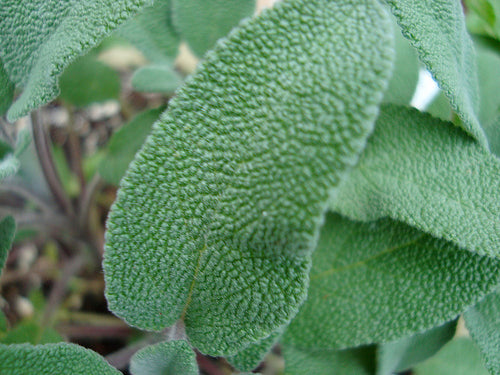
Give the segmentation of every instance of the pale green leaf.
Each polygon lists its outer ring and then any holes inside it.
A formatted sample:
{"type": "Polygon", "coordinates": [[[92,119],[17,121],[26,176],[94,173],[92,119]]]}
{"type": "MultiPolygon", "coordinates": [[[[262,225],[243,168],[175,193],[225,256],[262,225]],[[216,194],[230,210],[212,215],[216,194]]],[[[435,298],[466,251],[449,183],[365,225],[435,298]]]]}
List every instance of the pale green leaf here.
{"type": "Polygon", "coordinates": [[[15,222],[13,218],[8,216],[0,221],[0,274],[5,264],[7,257],[9,249],[10,250],[14,236],[16,228],[15,222]]]}
{"type": "Polygon", "coordinates": [[[98,170],[103,179],[112,184],[118,185],[128,166],[143,143],[150,132],[153,124],[159,117],[164,108],[162,107],[155,109],[148,110],[139,114],[121,128],[111,137],[104,155],[99,165],[98,170]]]}
{"type": "Polygon", "coordinates": [[[489,0],[465,0],[465,3],[470,12],[472,11],[482,18],[488,25],[493,26],[495,25],[496,19],[495,11],[492,4],[489,0]]]}
{"type": "Polygon", "coordinates": [[[0,181],[6,178],[15,174],[19,170],[20,164],[18,159],[12,154],[8,154],[1,160],[0,161],[0,181]]]}
{"type": "Polygon", "coordinates": [[[500,201],[498,197],[500,189],[500,160],[485,150],[459,129],[450,123],[439,120],[417,110],[394,106],[384,106],[378,119],[375,131],[356,168],[343,183],[331,206],[333,210],[356,220],[372,220],[387,216],[406,223],[439,238],[444,238],[462,247],[479,254],[500,257],[500,201]]]}
{"type": "Polygon", "coordinates": [[[374,374],[375,368],[375,347],[365,347],[340,351],[330,350],[312,350],[298,349],[290,345],[285,342],[282,349],[285,361],[285,375],[302,375],[306,374],[323,375],[370,375],[374,374]]]}
{"type": "Polygon", "coordinates": [[[0,116],[2,116],[6,113],[10,106],[12,102],[14,94],[14,84],[10,80],[3,66],[2,60],[0,58],[0,116]]]}
{"type": "Polygon", "coordinates": [[[110,375],[118,375],[122,373],[112,367],[100,356],[96,353],[75,344],[59,343],[34,346],[30,344],[0,345],[0,373],[3,375],[110,375]]]}
{"type": "Polygon", "coordinates": [[[61,90],[60,97],[62,100],[77,107],[82,107],[87,106],[93,103],[119,98],[121,88],[120,78],[117,72],[89,55],[79,58],[70,65],[68,67],[60,77],[59,85],[61,90]]]}
{"type": "Polygon", "coordinates": [[[180,86],[182,79],[179,74],[176,73],[171,65],[163,64],[165,65],[149,65],[141,68],[136,71],[133,76],[131,82],[134,89],[141,92],[156,92],[160,93],[171,94],[180,86]]]}
{"type": "Polygon", "coordinates": [[[479,348],[485,360],[486,366],[492,374],[496,374],[500,373],[500,293],[497,291],[486,297],[476,305],[467,311],[464,315],[466,325],[473,339],[479,348]]]}
{"type": "Polygon", "coordinates": [[[481,362],[479,351],[472,341],[468,338],[463,337],[451,341],[440,350],[437,355],[413,369],[412,374],[417,375],[490,375],[484,367],[481,362]]]}
{"type": "Polygon", "coordinates": [[[149,346],[139,351],[131,358],[130,367],[130,371],[132,375],[198,375],[199,372],[196,360],[196,356],[190,345],[185,340],[175,340],[177,341],[164,342],[149,346]]]}
{"type": "Polygon", "coordinates": [[[130,324],[147,330],[161,330],[182,318],[191,343],[205,353],[213,355],[232,355],[250,344],[268,336],[292,318],[305,297],[311,253],[315,246],[327,199],[347,169],[356,162],[370,132],[390,74],[393,54],[391,24],[387,14],[377,0],[353,0],[345,2],[293,0],[282,2],[260,16],[247,21],[219,43],[172,101],[128,170],[109,217],[104,267],[110,309],[130,324]]]}
{"type": "Polygon", "coordinates": [[[213,48],[217,40],[228,34],[233,27],[237,26],[241,19],[251,16],[255,10],[256,6],[256,0],[172,0],[172,20],[175,27],[186,41],[194,53],[201,58],[208,49],[213,48]]]}
{"type": "Polygon", "coordinates": [[[343,348],[377,342],[387,342],[430,329],[452,319],[486,295],[500,282],[500,261],[461,250],[449,243],[432,237],[401,223],[387,219],[369,223],[357,223],[330,213],[323,228],[318,247],[313,254],[313,267],[311,272],[308,298],[287,330],[287,340],[297,347],[312,349],[343,348]]]}
{"type": "Polygon", "coordinates": [[[429,113],[433,116],[441,119],[445,121],[450,121],[452,118],[452,110],[448,100],[441,90],[434,98],[429,105],[425,110],[425,111],[429,113]]]}
{"type": "Polygon", "coordinates": [[[437,352],[449,341],[453,338],[456,328],[456,321],[451,321],[441,326],[435,327],[428,331],[421,333],[392,342],[379,345],[377,352],[377,375],[387,375],[407,370],[432,356],[437,352]]]}
{"type": "Polygon", "coordinates": [[[474,51],[471,39],[466,30],[462,7],[458,0],[435,0],[429,1],[401,0],[385,0],[396,17],[404,35],[408,38],[417,52],[420,59],[431,73],[448,98],[453,109],[459,116],[462,121],[460,125],[483,145],[487,145],[487,140],[477,118],[478,102],[477,75],[474,51]]]}
{"type": "Polygon", "coordinates": [[[491,146],[490,146],[492,153],[493,153],[499,157],[500,157],[500,109],[497,113],[496,117],[490,124],[488,133],[489,135],[489,141],[491,146]]]}
{"type": "Polygon", "coordinates": [[[465,4],[469,9],[467,16],[467,28],[473,33],[486,36],[500,40],[500,1],[496,0],[466,0],[465,4]]]}
{"type": "Polygon", "coordinates": [[[79,56],[84,54],[97,44],[107,35],[145,5],[149,4],[151,0],[83,0],[79,1],[59,0],[4,0],[0,9],[0,55],[4,63],[4,67],[12,82],[23,89],[22,95],[14,102],[8,112],[9,121],[13,121],[55,98],[59,94],[58,79],[64,69],[79,56]]]}
{"type": "Polygon", "coordinates": [[[127,39],[139,49],[147,59],[153,62],[168,62],[177,55],[179,42],[179,38],[171,24],[171,0],[156,0],[153,5],[144,9],[141,13],[131,20],[125,23],[118,31],[119,34],[127,39]]]}

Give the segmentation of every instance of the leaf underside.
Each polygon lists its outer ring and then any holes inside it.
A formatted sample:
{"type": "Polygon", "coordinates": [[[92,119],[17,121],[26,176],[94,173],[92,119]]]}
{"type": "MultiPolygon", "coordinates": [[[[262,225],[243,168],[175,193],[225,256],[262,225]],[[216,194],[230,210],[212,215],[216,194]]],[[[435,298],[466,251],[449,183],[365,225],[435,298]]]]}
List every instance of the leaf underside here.
{"type": "Polygon", "coordinates": [[[213,355],[230,355],[269,335],[292,318],[305,297],[311,253],[315,246],[327,199],[347,168],[354,164],[370,133],[391,71],[393,54],[391,25],[387,14],[377,1],[355,0],[340,3],[323,0],[297,0],[280,3],[260,16],[246,22],[219,43],[173,100],[129,168],[109,217],[104,265],[107,298],[111,309],[131,325],[150,330],[160,330],[182,318],[191,343],[205,353],[213,355]]]}

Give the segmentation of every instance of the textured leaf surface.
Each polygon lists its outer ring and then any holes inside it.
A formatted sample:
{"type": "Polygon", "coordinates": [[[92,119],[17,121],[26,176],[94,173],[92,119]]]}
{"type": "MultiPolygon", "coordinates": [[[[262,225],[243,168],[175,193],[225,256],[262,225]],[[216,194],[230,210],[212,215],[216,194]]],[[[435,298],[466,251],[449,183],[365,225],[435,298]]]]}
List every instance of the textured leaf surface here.
{"type": "Polygon", "coordinates": [[[464,315],[466,325],[473,339],[479,348],[486,362],[486,366],[492,374],[496,374],[500,373],[500,295],[498,291],[489,295],[469,310],[464,315]]]}
{"type": "Polygon", "coordinates": [[[302,375],[306,374],[323,375],[373,375],[375,366],[375,347],[370,347],[359,348],[340,351],[330,350],[316,350],[314,351],[294,348],[294,347],[285,343],[282,348],[285,361],[285,375],[302,375]]]}
{"type": "Polygon", "coordinates": [[[172,0],[173,11],[172,20],[175,27],[186,41],[194,53],[199,57],[203,56],[206,51],[214,46],[216,41],[224,36],[244,18],[252,15],[256,7],[256,1],[254,0],[172,0]]]}
{"type": "Polygon", "coordinates": [[[483,145],[487,144],[486,138],[477,118],[478,102],[477,75],[473,45],[471,40],[466,30],[463,12],[460,2],[455,0],[440,0],[426,1],[404,0],[385,0],[396,17],[404,35],[408,38],[416,50],[420,59],[426,66],[447,96],[453,109],[460,117],[462,121],[460,125],[483,145]]]}
{"type": "Polygon", "coordinates": [[[14,84],[10,80],[7,73],[4,68],[1,59],[0,62],[0,116],[4,115],[10,106],[12,102],[14,94],[14,84]]]}
{"type": "Polygon", "coordinates": [[[153,62],[168,62],[177,55],[179,42],[179,38],[171,24],[171,0],[156,0],[153,6],[147,7],[138,15],[120,27],[118,33],[127,39],[139,49],[147,59],[153,62]]]}
{"type": "Polygon", "coordinates": [[[164,108],[159,108],[145,111],[139,114],[117,131],[111,138],[106,149],[104,157],[99,166],[98,170],[101,175],[107,182],[118,185],[128,166],[143,143],[150,132],[153,124],[159,117],[164,108]]]}
{"type": "Polygon", "coordinates": [[[8,113],[9,120],[13,121],[55,98],[60,93],[56,82],[63,71],[71,62],[97,44],[114,29],[150,1],[146,0],[84,0],[80,1],[58,0],[4,0],[0,9],[0,55],[10,79],[18,86],[23,87],[23,93],[12,105],[8,113]]]}
{"type": "Polygon", "coordinates": [[[196,356],[193,350],[187,342],[183,340],[177,340],[175,341],[165,342],[149,346],[139,351],[131,358],[130,367],[131,375],[198,375],[199,372],[196,360],[196,356]]]}
{"type": "Polygon", "coordinates": [[[404,338],[400,340],[380,345],[377,351],[377,375],[389,375],[398,372],[402,372],[409,369],[418,363],[423,361],[434,355],[437,352],[449,341],[453,338],[456,328],[456,321],[452,321],[440,326],[436,327],[428,331],[404,338]]]}
{"type": "Polygon", "coordinates": [[[91,56],[85,56],[78,59],[69,66],[64,72],[60,78],[59,86],[61,90],[60,97],[68,103],[78,107],[86,106],[96,102],[101,102],[112,99],[118,99],[120,94],[120,78],[117,72],[108,66],[96,60],[91,56]]]}
{"type": "Polygon", "coordinates": [[[155,92],[168,94],[172,94],[180,85],[182,81],[180,75],[176,73],[171,65],[163,64],[165,65],[151,65],[140,68],[133,75],[131,82],[135,90],[142,92],[155,92]]]}
{"type": "Polygon", "coordinates": [[[0,373],[3,375],[65,375],[69,374],[76,375],[118,375],[122,373],[112,367],[100,356],[97,353],[74,344],[60,343],[34,346],[29,344],[24,344],[6,345],[0,344],[0,373]]]}
{"type": "Polygon", "coordinates": [[[357,0],[339,3],[322,0],[296,0],[282,3],[242,25],[210,53],[198,71],[177,94],[128,170],[109,218],[104,266],[109,307],[131,325],[151,330],[160,330],[183,318],[191,344],[212,355],[232,355],[251,343],[268,336],[292,318],[305,297],[311,253],[315,246],[327,199],[347,168],[355,163],[370,131],[390,73],[393,55],[391,26],[387,14],[377,1],[357,0]]]}
{"type": "Polygon", "coordinates": [[[500,261],[458,249],[450,243],[436,239],[403,224],[388,219],[369,223],[354,222],[337,215],[329,214],[321,235],[318,247],[313,254],[313,267],[311,272],[308,298],[287,330],[287,339],[298,348],[321,349],[349,347],[376,342],[386,342],[429,329],[454,318],[493,289],[500,280],[500,261]]]}
{"type": "Polygon", "coordinates": [[[450,342],[446,345],[433,357],[427,361],[417,366],[412,373],[416,375],[488,375],[488,371],[484,367],[481,362],[479,351],[470,338],[459,338],[450,342]]]}
{"type": "Polygon", "coordinates": [[[333,210],[356,220],[371,220],[386,216],[402,221],[436,237],[443,238],[471,251],[500,258],[500,201],[498,197],[500,189],[500,160],[481,147],[465,134],[451,124],[431,117],[414,109],[392,106],[387,106],[382,109],[375,131],[356,168],[342,184],[337,197],[332,205],[333,210]]]}
{"type": "Polygon", "coordinates": [[[7,257],[9,249],[10,250],[14,236],[16,227],[15,222],[13,218],[8,216],[0,221],[0,274],[5,264],[7,257]]]}

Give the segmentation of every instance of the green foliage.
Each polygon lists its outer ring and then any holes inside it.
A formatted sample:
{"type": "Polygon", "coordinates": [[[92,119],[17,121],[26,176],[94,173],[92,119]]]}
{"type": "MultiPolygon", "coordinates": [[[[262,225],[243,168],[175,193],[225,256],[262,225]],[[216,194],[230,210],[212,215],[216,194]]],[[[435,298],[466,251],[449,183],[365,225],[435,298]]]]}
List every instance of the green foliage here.
{"type": "Polygon", "coordinates": [[[3,66],[1,59],[0,60],[0,116],[3,116],[11,105],[14,94],[14,89],[15,89],[14,85],[10,80],[3,66]]]}
{"type": "Polygon", "coordinates": [[[481,147],[469,137],[450,123],[433,118],[416,110],[393,106],[387,106],[382,109],[374,132],[356,168],[344,182],[331,206],[333,210],[356,220],[372,220],[387,216],[404,222],[436,237],[443,238],[478,254],[500,257],[500,201],[497,196],[500,189],[500,160],[481,147]]]}
{"type": "Polygon", "coordinates": [[[434,355],[437,352],[449,341],[453,338],[456,328],[456,321],[452,321],[440,326],[436,327],[428,331],[421,333],[392,342],[379,345],[377,352],[377,375],[389,375],[398,372],[402,372],[409,369],[418,363],[423,361],[434,355]]]}
{"type": "Polygon", "coordinates": [[[4,157],[4,158],[0,160],[0,180],[2,180],[17,173],[19,169],[20,165],[19,161],[14,155],[10,154],[9,154],[4,157]]]}
{"type": "Polygon", "coordinates": [[[273,9],[239,27],[210,54],[196,73],[177,94],[129,168],[109,217],[104,266],[107,287],[106,294],[111,310],[130,324],[147,330],[160,330],[182,318],[191,343],[205,353],[213,355],[230,355],[269,335],[292,318],[305,297],[311,253],[315,246],[327,199],[347,168],[354,164],[371,130],[391,71],[393,50],[390,20],[377,1],[356,0],[341,2],[298,0],[280,3],[273,9]]]}
{"type": "Polygon", "coordinates": [[[0,373],[3,375],[65,375],[69,374],[78,375],[117,375],[121,373],[113,368],[100,356],[97,353],[74,344],[60,343],[34,346],[27,344],[4,345],[0,343],[0,373]]]}
{"type": "Polygon", "coordinates": [[[0,343],[5,344],[16,344],[29,343],[34,345],[39,344],[57,343],[63,341],[62,337],[54,330],[50,328],[40,326],[40,324],[32,320],[27,320],[29,321],[22,322],[16,325],[13,329],[6,332],[0,339],[0,343]]]}
{"type": "Polygon", "coordinates": [[[195,353],[187,342],[183,340],[175,340],[177,341],[164,342],[154,345],[149,346],[139,351],[132,357],[130,365],[130,371],[132,375],[198,375],[199,373],[195,353]]]}
{"type": "Polygon", "coordinates": [[[4,218],[0,222],[0,274],[6,262],[8,252],[12,244],[14,237],[16,226],[14,219],[9,216],[4,218]]]}
{"type": "Polygon", "coordinates": [[[396,17],[404,35],[409,39],[412,45],[416,50],[420,59],[431,73],[448,98],[453,109],[460,117],[462,121],[460,125],[483,145],[487,144],[486,138],[477,118],[478,103],[477,80],[477,73],[474,58],[474,51],[471,39],[466,30],[463,12],[459,1],[441,0],[426,1],[404,0],[385,0],[396,17]]]}
{"type": "Polygon", "coordinates": [[[175,27],[186,41],[194,53],[200,57],[204,55],[206,51],[214,46],[216,41],[227,34],[232,28],[236,26],[241,19],[251,16],[255,9],[256,5],[256,0],[235,0],[231,1],[219,0],[172,0],[172,21],[175,27]]]}
{"type": "Polygon", "coordinates": [[[8,119],[13,121],[55,98],[59,92],[57,80],[65,68],[78,57],[91,49],[113,30],[149,2],[149,0],[84,0],[75,2],[55,0],[7,0],[2,3],[0,30],[0,54],[6,71],[11,81],[23,89],[21,96],[14,102],[8,112],[8,119]]]}
{"type": "Polygon", "coordinates": [[[118,99],[120,94],[120,77],[116,71],[104,64],[96,60],[91,56],[87,55],[76,60],[66,69],[60,78],[59,84],[61,92],[60,97],[62,100],[77,107],[84,107],[96,102],[100,102],[112,99],[118,99]]]}
{"type": "Polygon", "coordinates": [[[452,319],[492,290],[500,281],[500,261],[470,253],[440,239],[436,239],[402,224],[388,219],[369,223],[357,223],[330,213],[323,228],[318,246],[313,255],[313,268],[311,272],[308,298],[287,330],[287,340],[296,347],[318,350],[329,348],[344,348],[377,342],[386,342],[429,329],[452,319]]]}
{"type": "Polygon", "coordinates": [[[139,69],[135,72],[132,78],[132,85],[135,90],[142,92],[155,92],[168,94],[172,94],[182,82],[182,78],[174,70],[171,65],[164,64],[162,65],[149,65],[139,69]]]}
{"type": "Polygon", "coordinates": [[[99,165],[98,170],[102,177],[111,184],[118,185],[126,170],[129,164],[133,159],[135,154],[140,148],[150,131],[153,124],[159,117],[164,108],[158,108],[145,111],[139,114],[115,133],[114,133],[109,142],[105,151],[105,155],[99,165]]]}
{"type": "Polygon", "coordinates": [[[437,355],[425,362],[417,366],[412,373],[416,375],[488,375],[488,371],[482,366],[480,355],[478,349],[470,339],[462,337],[451,341],[440,350],[437,355]]]}
{"type": "Polygon", "coordinates": [[[498,291],[489,295],[472,308],[465,312],[464,316],[467,328],[468,328],[473,339],[476,343],[485,359],[486,366],[492,374],[496,374],[500,372],[500,295],[498,291]]]}
{"type": "Polygon", "coordinates": [[[488,36],[500,40],[500,2],[497,0],[466,0],[465,3],[468,8],[467,23],[468,28],[472,33],[488,36]]]}

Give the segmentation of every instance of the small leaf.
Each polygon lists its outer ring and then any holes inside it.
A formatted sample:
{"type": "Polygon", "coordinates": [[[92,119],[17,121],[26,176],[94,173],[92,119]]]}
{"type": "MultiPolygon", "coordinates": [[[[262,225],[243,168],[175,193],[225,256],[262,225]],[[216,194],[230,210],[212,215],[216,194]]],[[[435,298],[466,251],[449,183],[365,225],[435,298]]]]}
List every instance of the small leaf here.
{"type": "Polygon", "coordinates": [[[139,49],[143,53],[146,58],[152,62],[168,62],[177,55],[179,42],[179,38],[172,26],[170,17],[171,11],[171,0],[156,0],[152,6],[144,8],[139,15],[124,24],[118,31],[119,34],[127,39],[139,49]]]}
{"type": "Polygon", "coordinates": [[[7,259],[8,251],[10,250],[15,233],[16,227],[15,221],[10,215],[0,221],[0,275],[7,259]]]}
{"type": "Polygon", "coordinates": [[[106,293],[110,309],[130,324],[147,330],[160,330],[183,319],[190,342],[202,352],[212,355],[233,355],[253,342],[259,341],[290,321],[305,297],[311,253],[315,246],[327,199],[347,168],[355,163],[371,131],[392,65],[392,34],[388,15],[377,0],[351,0],[347,2],[333,2],[326,0],[295,0],[278,3],[274,8],[243,24],[218,45],[172,101],[126,173],[109,217],[104,267],[107,288],[106,293]]]}
{"type": "Polygon", "coordinates": [[[65,375],[69,374],[76,375],[118,375],[122,373],[112,367],[100,356],[96,353],[75,344],[59,343],[34,346],[30,344],[22,344],[6,345],[0,344],[0,374],[5,375],[65,375]]]}
{"type": "Polygon", "coordinates": [[[0,181],[6,178],[15,174],[16,174],[19,169],[20,165],[19,161],[13,154],[9,154],[3,158],[0,162],[0,181]]]}
{"type": "Polygon", "coordinates": [[[311,272],[308,298],[287,330],[287,341],[299,348],[315,349],[344,348],[377,342],[387,342],[430,329],[452,319],[489,293],[500,281],[500,261],[461,250],[449,243],[431,237],[404,224],[387,219],[369,223],[357,223],[338,215],[328,214],[318,246],[313,255],[313,268],[311,272]]]}
{"type": "Polygon", "coordinates": [[[377,351],[377,375],[389,375],[398,372],[402,372],[427,359],[432,356],[437,352],[449,341],[453,338],[456,328],[456,321],[452,321],[440,326],[433,328],[428,331],[400,339],[400,340],[380,345],[377,351]]]}
{"type": "Polygon", "coordinates": [[[453,109],[459,116],[462,121],[460,125],[483,145],[487,145],[486,138],[477,118],[478,101],[477,76],[474,51],[472,42],[466,30],[463,12],[460,2],[456,0],[438,0],[426,1],[404,0],[385,0],[396,17],[404,35],[408,38],[417,52],[420,59],[431,73],[448,98],[453,109]]]}
{"type": "Polygon", "coordinates": [[[213,48],[216,41],[224,36],[244,18],[252,15],[256,7],[256,1],[254,0],[172,0],[172,20],[175,27],[186,41],[194,53],[200,57],[204,55],[207,50],[213,48]]]}
{"type": "Polygon", "coordinates": [[[84,56],[73,62],[64,72],[60,78],[59,84],[61,91],[60,96],[62,100],[77,107],[84,107],[94,103],[119,98],[120,90],[120,78],[117,72],[108,66],[96,60],[91,56],[84,56]]]}
{"type": "Polygon", "coordinates": [[[177,341],[164,342],[146,347],[137,352],[132,358],[130,364],[130,371],[132,375],[199,375],[199,370],[196,360],[196,356],[190,345],[185,340],[175,340],[177,341]]]}
{"type": "Polygon", "coordinates": [[[2,4],[0,12],[0,35],[0,55],[11,81],[23,89],[21,96],[14,102],[8,112],[8,120],[13,121],[55,98],[59,92],[57,81],[64,69],[80,55],[84,54],[97,44],[108,34],[145,5],[150,3],[150,0],[106,0],[102,1],[90,0],[74,1],[44,0],[8,0],[2,4]]]}
{"type": "Polygon", "coordinates": [[[466,325],[474,341],[475,341],[485,360],[486,366],[492,374],[496,374],[500,373],[500,293],[497,291],[487,296],[481,301],[466,312],[464,315],[466,325]]]}
{"type": "Polygon", "coordinates": [[[174,71],[171,65],[163,64],[165,65],[149,65],[141,68],[136,71],[133,76],[131,82],[135,90],[142,92],[156,92],[160,93],[171,94],[179,87],[182,82],[182,78],[174,71]]]}
{"type": "Polygon", "coordinates": [[[496,21],[496,17],[493,6],[489,0],[466,0],[465,3],[468,9],[472,11],[482,18],[485,22],[491,26],[494,26],[496,21]]]}
{"type": "Polygon", "coordinates": [[[451,341],[440,350],[437,355],[425,362],[417,366],[413,369],[412,374],[417,375],[489,375],[488,371],[482,366],[480,355],[478,349],[470,339],[462,337],[451,341]]]}
{"type": "Polygon", "coordinates": [[[0,116],[2,116],[6,113],[9,108],[11,104],[13,99],[15,86],[10,80],[7,73],[4,68],[2,60],[0,58],[0,116]]]}
{"type": "Polygon", "coordinates": [[[153,124],[159,117],[164,108],[159,108],[145,111],[139,114],[121,128],[111,137],[104,155],[99,165],[98,170],[101,176],[108,182],[112,184],[118,185],[127,168],[130,163],[150,132],[153,124]]]}
{"type": "Polygon", "coordinates": [[[374,374],[375,364],[375,347],[364,347],[339,351],[324,349],[326,350],[313,350],[297,349],[285,342],[283,349],[283,353],[285,361],[285,375],[302,375],[306,374],[323,375],[370,375],[374,374]]]}
{"type": "Polygon", "coordinates": [[[342,184],[336,197],[331,206],[333,210],[356,220],[366,221],[388,216],[406,223],[439,238],[443,238],[478,254],[500,257],[500,202],[498,195],[500,188],[500,160],[481,147],[469,137],[450,123],[441,121],[414,109],[392,106],[384,106],[378,120],[375,131],[356,168],[342,184]]]}

